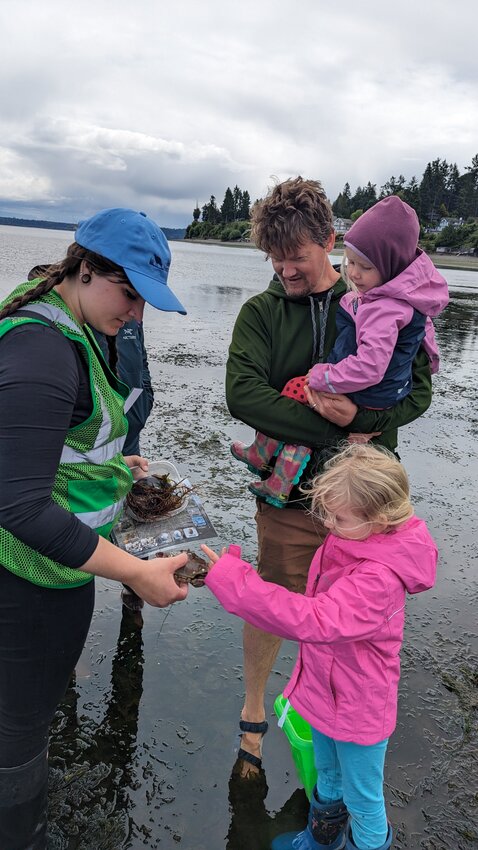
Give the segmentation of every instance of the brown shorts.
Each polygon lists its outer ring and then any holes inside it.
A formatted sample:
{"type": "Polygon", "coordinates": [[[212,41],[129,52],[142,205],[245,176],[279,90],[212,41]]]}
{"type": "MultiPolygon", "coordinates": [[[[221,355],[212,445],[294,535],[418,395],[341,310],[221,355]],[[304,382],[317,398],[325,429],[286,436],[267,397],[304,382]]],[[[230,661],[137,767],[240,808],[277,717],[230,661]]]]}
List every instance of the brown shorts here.
{"type": "Polygon", "coordinates": [[[321,522],[305,510],[297,509],[277,508],[258,500],[256,518],[258,541],[258,573],[264,580],[274,582],[296,592],[305,593],[307,577],[312,558],[324,539],[326,531],[321,522]]]}

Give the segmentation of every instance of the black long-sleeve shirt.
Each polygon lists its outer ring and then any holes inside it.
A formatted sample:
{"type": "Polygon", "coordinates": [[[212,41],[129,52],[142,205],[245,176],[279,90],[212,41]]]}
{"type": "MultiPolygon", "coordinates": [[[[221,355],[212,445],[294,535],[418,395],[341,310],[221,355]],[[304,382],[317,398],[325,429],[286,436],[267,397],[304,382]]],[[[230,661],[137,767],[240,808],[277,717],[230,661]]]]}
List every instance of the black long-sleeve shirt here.
{"type": "Polygon", "coordinates": [[[12,328],[0,341],[0,525],[30,547],[52,559],[72,568],[81,567],[94,552],[98,543],[98,534],[53,501],[51,495],[67,431],[71,427],[85,420],[91,414],[92,402],[87,365],[73,342],[54,328],[35,323],[12,328]]]}

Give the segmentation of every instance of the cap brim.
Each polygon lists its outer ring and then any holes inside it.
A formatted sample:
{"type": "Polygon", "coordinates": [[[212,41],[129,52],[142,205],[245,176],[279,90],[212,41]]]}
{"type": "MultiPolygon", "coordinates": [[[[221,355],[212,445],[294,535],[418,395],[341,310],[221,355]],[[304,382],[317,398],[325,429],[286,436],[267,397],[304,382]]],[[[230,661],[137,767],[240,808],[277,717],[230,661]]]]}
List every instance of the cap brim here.
{"type": "Polygon", "coordinates": [[[157,279],[153,279],[124,267],[124,270],[134,287],[144,300],[156,309],[169,312],[177,312],[187,316],[187,311],[171,290],[166,283],[160,283],[157,279]]]}

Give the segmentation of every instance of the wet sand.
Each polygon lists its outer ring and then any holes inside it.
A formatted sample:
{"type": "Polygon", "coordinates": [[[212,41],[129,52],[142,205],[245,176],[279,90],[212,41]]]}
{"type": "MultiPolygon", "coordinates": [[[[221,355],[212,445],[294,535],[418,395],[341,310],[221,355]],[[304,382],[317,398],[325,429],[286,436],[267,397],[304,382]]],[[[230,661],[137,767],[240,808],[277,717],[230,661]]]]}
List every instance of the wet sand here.
{"type": "MultiPolygon", "coordinates": [[[[165,610],[145,608],[143,630],[121,615],[120,588],[98,580],[94,621],[73,685],[57,715],[51,745],[51,847],[58,850],[135,850],[160,848],[190,850],[266,850],[276,832],[304,827],[307,803],[297,779],[286,739],[274,721],[272,703],[287,681],[296,653],[295,644],[284,643],[267,688],[267,709],[271,727],[264,741],[265,780],[250,786],[230,781],[243,688],[240,620],[224,613],[206,589],[191,589],[188,600],[165,610]]],[[[435,395],[430,412],[401,431],[400,452],[410,476],[417,513],[427,520],[440,549],[439,578],[433,591],[409,599],[397,729],[390,743],[386,769],[386,799],[398,850],[471,850],[477,843],[478,654],[476,517],[478,468],[477,360],[478,275],[456,275],[450,308],[436,323],[442,354],[442,372],[434,379],[435,395]]],[[[232,325],[242,301],[266,285],[270,273],[256,251],[173,244],[173,289],[189,308],[187,318],[147,311],[144,323],[157,404],[145,432],[144,455],[175,460],[197,485],[220,537],[212,543],[240,542],[245,557],[253,562],[256,553],[252,498],[246,489],[251,475],[228,454],[232,439],[249,439],[250,429],[231,419],[224,402],[224,366],[232,325]]]]}
{"type": "MultiPolygon", "coordinates": [[[[187,850],[266,850],[277,831],[303,827],[307,803],[298,783],[286,739],[273,721],[273,699],[282,691],[295,657],[295,645],[285,643],[269,682],[267,703],[271,728],[264,742],[265,781],[249,786],[229,781],[234,759],[235,738],[243,691],[241,675],[241,622],[223,612],[206,590],[191,590],[187,602],[165,611],[145,609],[143,633],[121,618],[118,588],[99,581],[95,619],[68,711],[64,709],[52,747],[53,762],[58,768],[59,788],[53,795],[54,827],[65,848],[183,848],[187,850]],[[67,799],[63,794],[64,768],[69,779],[67,799]],[[75,776],[70,764],[78,763],[83,773],[75,776]],[[71,705],[76,701],[77,719],[72,719],[71,705]]],[[[444,356],[442,373],[435,379],[434,406],[421,420],[401,430],[401,455],[410,474],[417,513],[427,519],[440,547],[439,579],[435,590],[409,600],[398,726],[390,744],[386,775],[389,815],[396,832],[396,848],[471,848],[476,837],[476,785],[477,709],[476,546],[474,536],[477,474],[476,357],[477,291],[470,293],[457,291],[446,315],[436,324],[444,356]]],[[[175,459],[196,483],[223,542],[240,542],[246,559],[255,560],[255,537],[252,500],[247,491],[249,473],[231,459],[228,446],[235,437],[248,438],[250,429],[230,419],[223,397],[224,364],[231,326],[240,303],[252,292],[237,285],[203,283],[189,290],[190,315],[181,326],[181,318],[147,315],[147,338],[157,405],[146,434],[145,455],[175,459]]]]}

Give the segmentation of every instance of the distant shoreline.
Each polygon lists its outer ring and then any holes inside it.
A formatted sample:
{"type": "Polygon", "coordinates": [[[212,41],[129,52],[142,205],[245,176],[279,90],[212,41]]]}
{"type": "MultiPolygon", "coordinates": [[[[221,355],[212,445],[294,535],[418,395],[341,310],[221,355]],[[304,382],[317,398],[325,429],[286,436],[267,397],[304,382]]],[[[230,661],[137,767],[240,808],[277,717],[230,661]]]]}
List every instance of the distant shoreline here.
{"type": "MultiPolygon", "coordinates": [[[[455,270],[478,271],[478,257],[474,257],[465,255],[459,255],[435,253],[426,252],[436,267],[444,269],[455,270]]],[[[344,253],[339,249],[334,249],[332,253],[340,254],[344,253]]]]}
{"type": "MultiPolygon", "coordinates": [[[[478,271],[478,257],[463,255],[429,253],[429,256],[436,267],[449,270],[478,271]]],[[[0,216],[0,225],[22,227],[47,229],[65,231],[76,231],[77,224],[61,222],[41,221],[26,219],[16,219],[0,216]]],[[[165,228],[161,228],[169,241],[176,241],[191,244],[200,244],[218,246],[230,248],[247,248],[258,250],[252,243],[244,241],[232,242],[210,239],[204,240],[179,238],[172,234],[183,229],[165,228]]],[[[335,248],[331,253],[337,256],[341,256],[343,252],[340,248],[335,248]]]]}
{"type": "Polygon", "coordinates": [[[17,219],[13,217],[5,216],[0,216],[0,225],[7,226],[48,229],[66,231],[75,231],[78,225],[73,223],[60,222],[56,221],[24,219],[17,219]]]}
{"type": "MultiPolygon", "coordinates": [[[[474,257],[463,255],[457,255],[430,253],[428,255],[437,268],[453,270],[474,271],[478,271],[478,257],[474,257]]],[[[182,239],[184,240],[177,240],[190,244],[196,243],[200,244],[236,248],[250,248],[254,250],[259,250],[251,242],[225,242],[218,240],[182,239]]],[[[337,256],[342,256],[343,250],[339,248],[334,248],[330,254],[337,256]]]]}
{"type": "MultiPolygon", "coordinates": [[[[76,231],[78,224],[45,220],[19,219],[12,217],[0,216],[0,225],[6,226],[21,227],[36,229],[34,228],[62,231],[76,231]]],[[[181,241],[185,232],[185,228],[177,228],[161,227],[162,230],[168,240],[174,240],[181,241]]]]}
{"type": "Polygon", "coordinates": [[[190,244],[200,244],[217,246],[239,248],[249,248],[254,250],[258,250],[255,245],[250,242],[242,241],[225,241],[214,239],[189,239],[185,238],[179,241],[190,244]]]}

